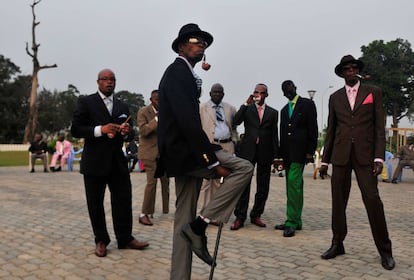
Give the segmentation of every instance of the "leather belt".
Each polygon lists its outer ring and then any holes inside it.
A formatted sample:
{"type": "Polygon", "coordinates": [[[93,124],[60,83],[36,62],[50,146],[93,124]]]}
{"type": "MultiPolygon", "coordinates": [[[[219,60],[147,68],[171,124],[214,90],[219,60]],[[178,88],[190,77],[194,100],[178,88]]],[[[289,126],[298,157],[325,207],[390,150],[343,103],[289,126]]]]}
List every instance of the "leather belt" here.
{"type": "Polygon", "coordinates": [[[214,142],[221,143],[227,143],[232,141],[232,139],[230,138],[226,139],[214,139],[213,138],[214,142]]]}

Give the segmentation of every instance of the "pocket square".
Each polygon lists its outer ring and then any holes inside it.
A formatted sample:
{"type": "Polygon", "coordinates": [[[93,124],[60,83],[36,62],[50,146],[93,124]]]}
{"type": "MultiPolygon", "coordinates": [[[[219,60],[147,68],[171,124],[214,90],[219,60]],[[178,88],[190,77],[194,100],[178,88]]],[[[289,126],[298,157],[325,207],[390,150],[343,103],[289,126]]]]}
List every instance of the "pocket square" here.
{"type": "Polygon", "coordinates": [[[121,114],[121,115],[117,117],[119,118],[127,118],[127,115],[125,114],[121,114]]]}
{"type": "Polygon", "coordinates": [[[373,102],[373,95],[374,94],[370,93],[369,94],[364,100],[362,104],[364,105],[367,104],[372,104],[373,102]]]}

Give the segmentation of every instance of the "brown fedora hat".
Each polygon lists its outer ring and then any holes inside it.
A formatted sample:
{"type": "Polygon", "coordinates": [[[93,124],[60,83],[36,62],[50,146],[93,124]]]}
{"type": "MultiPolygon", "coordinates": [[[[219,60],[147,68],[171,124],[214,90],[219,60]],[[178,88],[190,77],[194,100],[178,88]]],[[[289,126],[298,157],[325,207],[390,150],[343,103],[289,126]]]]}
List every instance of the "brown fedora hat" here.
{"type": "Polygon", "coordinates": [[[359,69],[359,71],[362,71],[364,67],[364,63],[360,60],[355,59],[352,55],[347,55],[343,56],[340,62],[335,68],[335,72],[338,76],[342,77],[342,69],[344,65],[348,64],[353,63],[357,65],[359,69]]]}
{"type": "Polygon", "coordinates": [[[191,36],[199,36],[203,38],[207,44],[206,48],[210,46],[213,41],[213,36],[207,32],[200,29],[198,25],[193,23],[189,23],[181,27],[177,38],[173,41],[172,45],[172,49],[177,53],[178,53],[178,44],[184,40],[189,38],[191,36]]]}

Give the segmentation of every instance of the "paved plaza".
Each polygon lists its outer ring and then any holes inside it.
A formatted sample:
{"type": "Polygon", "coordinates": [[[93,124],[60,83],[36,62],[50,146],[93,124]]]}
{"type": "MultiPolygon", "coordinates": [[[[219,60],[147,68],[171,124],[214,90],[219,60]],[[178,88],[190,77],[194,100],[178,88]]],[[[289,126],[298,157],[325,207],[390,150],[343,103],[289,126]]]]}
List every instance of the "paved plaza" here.
{"type": "MultiPolygon", "coordinates": [[[[38,172],[30,174],[27,167],[0,167],[0,279],[23,279],[27,280],[44,279],[113,279],[160,280],[169,279],[175,194],[173,180],[171,185],[170,214],[161,214],[161,195],[158,189],[154,227],[140,225],[137,219],[141,209],[146,178],[144,173],[132,172],[134,221],[133,234],[137,239],[149,241],[150,247],[144,251],[118,250],[114,238],[108,192],[105,200],[108,224],[112,240],[107,257],[99,258],[94,255],[94,243],[86,206],[82,175],[77,171],[73,172],[43,173],[41,166],[36,166],[38,172]]],[[[346,254],[330,260],[324,260],[319,257],[330,246],[331,236],[330,223],[331,207],[330,180],[313,180],[313,167],[307,166],[305,170],[305,204],[303,216],[303,230],[297,231],[295,237],[284,238],[281,231],[273,230],[274,225],[283,222],[285,217],[285,179],[272,174],[270,192],[263,219],[267,224],[267,228],[260,228],[247,222],[239,231],[230,231],[228,223],[223,228],[214,279],[230,280],[237,279],[414,279],[414,173],[408,169],[404,171],[403,182],[397,185],[380,182],[379,187],[384,205],[396,263],[395,269],[391,271],[383,269],[371,235],[366,213],[361,200],[361,196],[354,178],[348,209],[348,235],[344,243],[346,254]]],[[[209,267],[194,256],[192,279],[209,279],[209,267]]],[[[209,249],[213,252],[218,227],[210,226],[208,230],[209,249]]]]}

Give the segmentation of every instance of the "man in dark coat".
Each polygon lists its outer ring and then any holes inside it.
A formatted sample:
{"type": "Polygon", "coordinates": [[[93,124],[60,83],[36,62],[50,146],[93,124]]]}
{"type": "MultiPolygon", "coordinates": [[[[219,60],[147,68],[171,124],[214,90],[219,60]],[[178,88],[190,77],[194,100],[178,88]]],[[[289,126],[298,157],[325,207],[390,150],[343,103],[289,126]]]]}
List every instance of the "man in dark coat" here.
{"type": "Polygon", "coordinates": [[[202,81],[192,68],[203,58],[205,49],[211,45],[213,38],[210,34],[202,30],[195,24],[190,23],[182,27],[172,45],[173,50],[179,55],[176,59],[166,70],[159,85],[158,144],[160,156],[157,165],[156,176],[161,176],[165,174],[170,177],[175,177],[176,197],[176,208],[174,225],[172,261],[170,279],[181,280],[191,279],[192,251],[205,262],[210,265],[215,265],[214,261],[207,249],[207,239],[205,233],[207,226],[212,220],[219,223],[227,222],[233,210],[253,171],[252,165],[247,161],[233,156],[221,150],[220,146],[211,144],[201,125],[199,110],[199,103],[202,81]],[[207,206],[201,212],[196,219],[197,202],[203,178],[218,178],[223,177],[223,183],[207,206]]]}
{"type": "Polygon", "coordinates": [[[305,164],[313,161],[313,156],[317,146],[318,132],[316,107],[313,101],[309,99],[301,97],[296,93],[296,87],[292,80],[287,80],[282,83],[282,89],[284,96],[290,101],[281,109],[280,134],[280,157],[283,161],[283,165],[286,170],[286,192],[287,196],[286,213],[286,221],[282,224],[275,226],[275,229],[283,230],[283,237],[291,237],[295,235],[295,230],[302,230],[303,190],[304,183],[303,174],[305,164]]]}
{"type": "Polygon", "coordinates": [[[112,214],[114,229],[119,249],[142,249],[148,246],[147,242],[138,241],[131,235],[132,229],[132,197],[130,176],[127,161],[122,149],[124,141],[130,141],[134,138],[128,105],[113,97],[116,81],[114,73],[107,68],[98,73],[98,93],[78,98],[77,107],[73,116],[71,131],[74,137],[86,139],[80,165],[80,171],[83,175],[88,209],[96,243],[95,254],[99,257],[105,257],[107,253],[106,248],[110,241],[105,219],[104,198],[106,186],[108,185],[111,195],[112,214]]]}
{"type": "Polygon", "coordinates": [[[368,216],[374,240],[381,259],[382,266],[388,270],[392,270],[395,265],[384,213],[384,207],[379,195],[377,177],[382,171],[385,152],[385,137],[383,101],[383,97],[381,89],[377,87],[361,83],[358,77],[364,66],[363,62],[350,55],[345,55],[335,69],[335,73],[345,80],[345,86],[330,95],[328,123],[320,172],[322,178],[326,177],[329,163],[333,165],[331,181],[332,199],[332,227],[333,235],[331,247],[320,257],[324,259],[330,259],[345,253],[343,242],[347,234],[346,211],[351,185],[351,172],[354,170],[368,216]]]}
{"type": "MultiPolygon", "coordinates": [[[[252,223],[260,227],[265,227],[266,225],[261,219],[268,196],[269,190],[271,167],[275,161],[278,154],[278,111],[264,103],[268,95],[268,87],[261,83],[256,85],[252,95],[249,96],[245,103],[239,109],[236,113],[234,119],[234,125],[239,125],[244,122],[245,134],[242,141],[240,141],[239,151],[237,156],[248,160],[254,165],[256,165],[256,192],[253,207],[250,213],[251,224],[252,223]]],[[[247,216],[250,194],[250,182],[241,197],[234,212],[236,218],[231,227],[232,230],[237,230],[243,226],[247,216]]]]}

